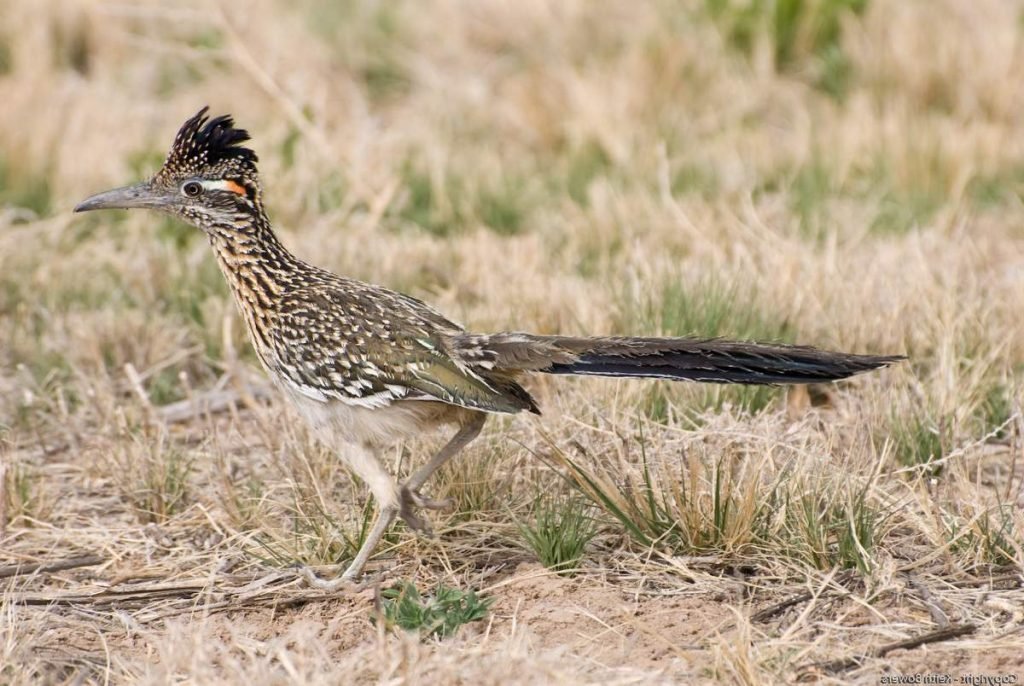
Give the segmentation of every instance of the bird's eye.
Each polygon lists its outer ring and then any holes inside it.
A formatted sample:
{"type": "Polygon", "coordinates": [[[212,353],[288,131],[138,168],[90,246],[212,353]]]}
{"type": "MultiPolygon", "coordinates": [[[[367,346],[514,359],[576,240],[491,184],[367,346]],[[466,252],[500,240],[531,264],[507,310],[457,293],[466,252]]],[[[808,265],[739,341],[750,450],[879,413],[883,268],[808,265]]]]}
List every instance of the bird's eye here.
{"type": "Polygon", "coordinates": [[[203,190],[203,186],[197,181],[188,181],[182,185],[181,189],[183,194],[189,197],[195,197],[201,194],[203,190]]]}

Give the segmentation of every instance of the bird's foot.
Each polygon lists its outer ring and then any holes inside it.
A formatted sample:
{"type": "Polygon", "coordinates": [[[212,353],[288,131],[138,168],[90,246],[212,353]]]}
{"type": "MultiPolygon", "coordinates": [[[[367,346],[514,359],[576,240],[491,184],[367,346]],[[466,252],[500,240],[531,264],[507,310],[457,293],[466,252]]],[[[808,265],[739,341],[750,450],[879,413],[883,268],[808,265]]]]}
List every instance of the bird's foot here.
{"type": "Polygon", "coordinates": [[[454,499],[435,500],[424,497],[416,491],[403,484],[400,489],[400,504],[399,515],[410,529],[427,536],[433,536],[432,528],[429,521],[419,515],[415,509],[446,510],[454,506],[454,499]]]}
{"type": "Polygon", "coordinates": [[[425,509],[436,510],[447,510],[453,508],[455,504],[454,498],[447,498],[440,500],[430,499],[420,494],[418,490],[409,488],[408,485],[401,485],[401,494],[403,502],[407,499],[416,507],[425,509]]]}
{"type": "Polygon", "coordinates": [[[363,590],[369,586],[369,582],[357,583],[355,579],[357,575],[351,574],[347,571],[340,576],[332,580],[321,579],[308,565],[298,565],[297,570],[299,575],[303,580],[306,586],[330,593],[336,593],[340,591],[355,593],[363,590]]]}

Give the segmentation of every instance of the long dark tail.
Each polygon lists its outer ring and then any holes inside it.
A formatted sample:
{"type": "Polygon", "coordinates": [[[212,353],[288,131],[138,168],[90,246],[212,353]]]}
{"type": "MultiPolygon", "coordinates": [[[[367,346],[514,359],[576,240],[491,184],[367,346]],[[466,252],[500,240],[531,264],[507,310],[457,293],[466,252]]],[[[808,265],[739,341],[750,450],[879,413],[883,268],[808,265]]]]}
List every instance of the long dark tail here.
{"type": "Polygon", "coordinates": [[[824,351],[812,347],[727,341],[716,339],[668,338],[582,338],[505,333],[486,336],[466,336],[463,340],[486,357],[493,368],[514,371],[534,371],[552,374],[587,375],[618,377],[660,378],[719,383],[759,384],[795,384],[833,381],[882,367],[906,358],[897,355],[875,356],[824,351]]]}

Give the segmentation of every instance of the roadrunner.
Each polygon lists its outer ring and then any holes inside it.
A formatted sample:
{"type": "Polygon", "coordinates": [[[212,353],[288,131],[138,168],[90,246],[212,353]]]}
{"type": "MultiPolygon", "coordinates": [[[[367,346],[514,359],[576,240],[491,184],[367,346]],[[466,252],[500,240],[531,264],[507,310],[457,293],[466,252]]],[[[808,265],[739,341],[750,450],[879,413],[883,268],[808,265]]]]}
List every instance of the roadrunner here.
{"type": "Polygon", "coordinates": [[[396,515],[415,531],[430,532],[418,510],[447,508],[451,503],[427,498],[420,490],[435,471],[478,436],[489,413],[540,412],[536,402],[518,381],[528,373],[650,378],[738,384],[798,384],[831,381],[883,366],[902,358],[828,352],[809,347],[690,338],[572,337],[512,332],[473,334],[413,297],[337,275],[304,262],[288,251],[275,235],[265,211],[255,152],[241,145],[251,137],[227,115],[209,119],[205,107],[182,126],[161,169],[148,181],[91,196],[76,207],[75,212],[115,208],[147,208],[171,214],[204,231],[248,328],[254,348],[264,368],[322,440],[341,449],[342,459],[370,488],[380,509],[370,533],[337,584],[356,578],[396,515]],[[455,427],[454,437],[401,484],[383,468],[379,454],[386,445],[443,425],[455,427]]]}

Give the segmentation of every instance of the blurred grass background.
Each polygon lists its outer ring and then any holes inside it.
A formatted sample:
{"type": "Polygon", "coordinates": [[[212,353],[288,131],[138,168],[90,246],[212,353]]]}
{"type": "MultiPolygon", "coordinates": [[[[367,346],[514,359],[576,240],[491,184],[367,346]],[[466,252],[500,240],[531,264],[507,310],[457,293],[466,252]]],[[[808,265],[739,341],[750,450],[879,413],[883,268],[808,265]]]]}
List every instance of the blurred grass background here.
{"type": "Polygon", "coordinates": [[[87,192],[142,177],[157,168],[176,125],[203,104],[232,113],[255,134],[273,216],[294,250],[335,270],[415,292],[479,328],[526,327],[542,331],[690,333],[804,341],[871,351],[907,350],[925,372],[947,342],[971,364],[997,354],[1004,372],[1018,363],[1016,221],[1022,173],[1017,80],[1020,18],[1013,2],[984,2],[967,12],[957,3],[822,0],[551,3],[257,2],[240,9],[215,4],[13,2],[0,14],[0,189],[5,263],[0,282],[5,378],[23,364],[38,384],[55,375],[118,373],[124,362],[154,363],[182,347],[203,351],[167,367],[151,389],[164,401],[182,396],[174,381],[184,367],[200,381],[226,345],[248,356],[240,325],[225,342],[224,321],[236,317],[200,235],[166,219],[123,215],[71,219],[66,210],[87,192]]]}

